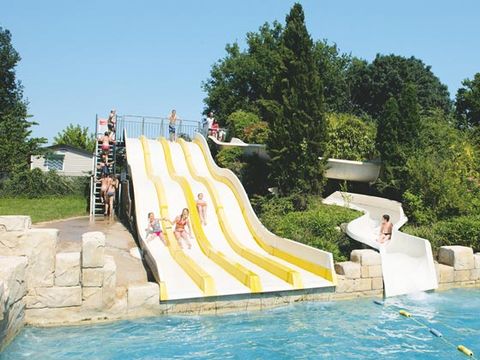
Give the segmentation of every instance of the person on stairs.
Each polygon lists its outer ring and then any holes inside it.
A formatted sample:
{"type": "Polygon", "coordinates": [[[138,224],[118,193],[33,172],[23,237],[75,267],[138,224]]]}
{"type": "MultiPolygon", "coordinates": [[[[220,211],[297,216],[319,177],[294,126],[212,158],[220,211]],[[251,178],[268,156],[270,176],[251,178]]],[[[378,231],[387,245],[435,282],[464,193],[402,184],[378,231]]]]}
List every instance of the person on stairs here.
{"type": "Polygon", "coordinates": [[[105,209],[104,215],[107,216],[113,217],[114,214],[113,207],[116,191],[118,187],[118,181],[114,176],[110,174],[109,177],[111,181],[107,190],[106,196],[105,209]]]}

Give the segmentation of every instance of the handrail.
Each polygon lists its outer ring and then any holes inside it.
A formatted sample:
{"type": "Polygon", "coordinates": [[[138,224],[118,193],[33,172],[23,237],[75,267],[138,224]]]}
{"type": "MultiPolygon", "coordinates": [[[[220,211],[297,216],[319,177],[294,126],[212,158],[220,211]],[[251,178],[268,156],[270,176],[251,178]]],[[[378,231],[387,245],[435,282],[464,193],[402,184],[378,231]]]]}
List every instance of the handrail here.
{"type": "MultiPolygon", "coordinates": [[[[119,142],[123,141],[122,132],[125,128],[129,130],[130,136],[135,137],[145,136],[147,138],[152,139],[156,139],[160,137],[168,137],[169,133],[169,119],[164,117],[145,116],[135,115],[117,115],[117,134],[120,134],[117,139],[119,142]]],[[[202,130],[202,122],[193,120],[183,119],[177,119],[176,126],[177,130],[176,133],[177,137],[184,137],[193,138],[194,134],[202,130]]]]}

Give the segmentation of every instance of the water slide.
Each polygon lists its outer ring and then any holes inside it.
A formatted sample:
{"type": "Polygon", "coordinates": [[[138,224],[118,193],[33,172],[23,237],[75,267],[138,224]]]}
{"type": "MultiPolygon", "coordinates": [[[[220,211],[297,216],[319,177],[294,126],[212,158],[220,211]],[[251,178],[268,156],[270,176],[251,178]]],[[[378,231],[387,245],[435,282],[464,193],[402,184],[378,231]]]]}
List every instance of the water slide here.
{"type": "Polygon", "coordinates": [[[361,211],[365,214],[347,224],[346,231],[351,238],[379,251],[381,256],[385,295],[386,297],[436,289],[438,285],[430,242],[424,239],[404,233],[398,230],[408,221],[399,202],[377,197],[337,191],[325,199],[324,203],[332,205],[344,206],[361,211]],[[380,230],[380,221],[383,214],[390,215],[393,226],[393,230],[391,240],[384,244],[380,244],[377,240],[380,230]]]}
{"type": "MultiPolygon", "coordinates": [[[[330,179],[354,181],[371,183],[376,181],[380,172],[381,163],[378,161],[358,161],[330,158],[327,161],[327,168],[325,174],[326,177],[330,179]]],[[[269,159],[265,144],[256,144],[246,143],[237,138],[232,138],[230,142],[219,141],[215,136],[209,136],[209,139],[217,146],[221,148],[241,148],[246,156],[256,155],[265,160],[269,159]]]]}
{"type": "Polygon", "coordinates": [[[211,156],[205,140],[201,135],[197,135],[194,142],[169,142],[164,139],[156,140],[126,138],[127,159],[133,181],[137,230],[144,255],[161,287],[161,300],[171,300],[212,296],[285,291],[318,288],[332,288],[336,283],[332,254],[272,234],[262,225],[254,213],[244,189],[237,177],[229,170],[218,168],[211,156]],[[182,249],[175,238],[172,226],[168,221],[161,221],[167,238],[167,247],[158,238],[146,239],[147,214],[152,210],[156,217],[174,219],[184,208],[188,208],[193,232],[192,249],[182,249]],[[202,225],[195,203],[196,195],[201,192],[207,202],[207,225],[202,225]]]}

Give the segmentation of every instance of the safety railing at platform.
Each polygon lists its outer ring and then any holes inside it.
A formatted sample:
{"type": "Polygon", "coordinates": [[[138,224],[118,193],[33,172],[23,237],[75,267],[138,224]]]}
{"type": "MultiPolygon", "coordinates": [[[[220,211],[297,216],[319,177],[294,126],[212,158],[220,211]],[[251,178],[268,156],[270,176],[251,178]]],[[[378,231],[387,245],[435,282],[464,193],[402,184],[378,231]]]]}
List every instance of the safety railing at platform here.
{"type": "MultiPolygon", "coordinates": [[[[169,134],[169,119],[167,118],[147,116],[129,115],[117,115],[117,141],[124,142],[123,138],[124,130],[128,132],[129,137],[139,137],[143,135],[148,138],[155,139],[162,136],[168,138],[169,134]]],[[[181,119],[177,119],[176,124],[176,137],[191,138],[198,132],[203,132],[203,127],[200,121],[181,119]]]]}

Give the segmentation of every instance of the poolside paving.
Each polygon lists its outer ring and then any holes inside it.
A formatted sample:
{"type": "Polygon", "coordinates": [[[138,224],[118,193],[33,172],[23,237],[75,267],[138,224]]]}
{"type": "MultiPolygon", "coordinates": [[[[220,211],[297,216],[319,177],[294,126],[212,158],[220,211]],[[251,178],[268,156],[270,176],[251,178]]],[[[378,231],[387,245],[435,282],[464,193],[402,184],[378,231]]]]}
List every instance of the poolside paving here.
{"type": "Polygon", "coordinates": [[[94,222],[90,222],[88,217],[74,218],[76,219],[54,221],[46,223],[34,224],[31,228],[54,228],[59,229],[59,236],[57,244],[57,253],[62,252],[77,252],[81,250],[82,238],[82,233],[93,231],[102,231],[106,237],[106,241],[105,254],[113,256],[117,267],[117,286],[127,286],[133,284],[147,283],[148,279],[146,270],[141,260],[134,257],[130,254],[130,249],[137,246],[133,237],[129,231],[120,222],[113,220],[98,220],[94,222]]]}

